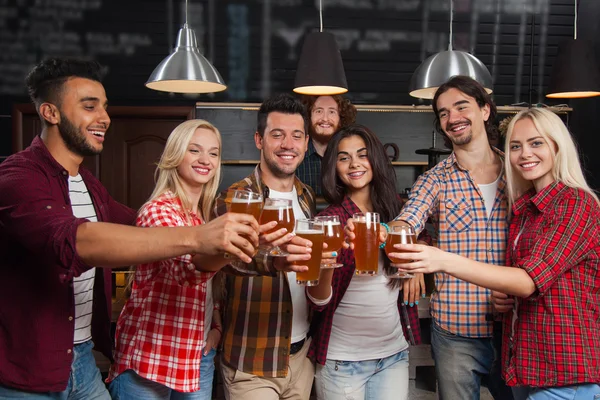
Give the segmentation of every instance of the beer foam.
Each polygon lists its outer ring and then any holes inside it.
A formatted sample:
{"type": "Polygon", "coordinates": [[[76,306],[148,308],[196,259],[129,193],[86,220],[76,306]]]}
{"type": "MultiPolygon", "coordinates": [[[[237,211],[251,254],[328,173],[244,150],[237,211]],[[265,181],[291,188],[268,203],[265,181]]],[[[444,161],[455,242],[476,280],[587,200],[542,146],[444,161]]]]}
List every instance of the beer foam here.
{"type": "Polygon", "coordinates": [[[258,199],[248,199],[232,198],[231,204],[232,203],[242,203],[246,204],[255,203],[262,203],[262,200],[258,199]]]}
{"type": "Polygon", "coordinates": [[[315,235],[319,235],[323,234],[323,231],[319,230],[312,230],[308,229],[310,230],[305,230],[295,231],[295,234],[300,234],[315,235]]]}
{"type": "Polygon", "coordinates": [[[275,205],[266,205],[263,207],[263,211],[270,210],[275,210],[277,211],[281,209],[282,210],[292,209],[292,207],[290,206],[283,207],[275,205]]]}

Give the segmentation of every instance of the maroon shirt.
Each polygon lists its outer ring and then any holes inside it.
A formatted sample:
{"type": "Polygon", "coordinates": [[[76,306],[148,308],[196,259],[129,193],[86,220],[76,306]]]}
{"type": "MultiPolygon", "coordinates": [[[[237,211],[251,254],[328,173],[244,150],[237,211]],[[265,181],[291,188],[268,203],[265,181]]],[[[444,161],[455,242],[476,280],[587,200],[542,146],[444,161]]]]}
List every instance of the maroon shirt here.
{"type": "MultiPolygon", "coordinates": [[[[73,278],[92,267],[85,264],[76,251],[76,234],[78,226],[90,221],[73,217],[68,190],[68,173],[51,155],[38,135],[28,148],[7,158],[0,166],[0,385],[28,391],[63,391],[67,386],[72,360],[75,314],[73,278]]],[[[94,284],[92,336],[97,349],[110,358],[112,344],[110,333],[111,301],[111,270],[105,268],[98,270],[94,284]]],[[[88,171],[81,167],[80,172],[90,193],[99,221],[127,224],[132,224],[135,217],[134,211],[112,199],[100,182],[88,171]]]]}
{"type": "MultiPolygon", "coordinates": [[[[349,249],[342,249],[336,261],[345,265],[342,267],[335,269],[332,280],[332,299],[326,306],[317,306],[309,301],[309,305],[316,311],[313,317],[312,326],[312,341],[307,356],[313,361],[323,365],[326,361],[334,314],[345,294],[355,271],[354,251],[349,249]]],[[[398,296],[398,309],[405,338],[411,345],[421,344],[421,336],[419,319],[417,307],[407,307],[403,301],[403,296],[398,296]]],[[[357,205],[346,195],[341,205],[332,205],[317,215],[339,215],[341,226],[345,226],[346,222],[355,213],[361,212],[357,205]]],[[[419,240],[426,240],[430,242],[431,238],[425,234],[425,238],[420,235],[419,240]]]]}
{"type": "Polygon", "coordinates": [[[518,298],[517,318],[513,325],[513,312],[505,313],[502,350],[503,374],[508,385],[527,385],[535,387],[549,387],[573,385],[588,383],[600,383],[600,207],[590,194],[580,189],[571,188],[560,182],[554,182],[537,193],[531,189],[514,203],[507,250],[507,261],[514,267],[524,269],[535,283],[536,292],[528,298],[518,298]]]}

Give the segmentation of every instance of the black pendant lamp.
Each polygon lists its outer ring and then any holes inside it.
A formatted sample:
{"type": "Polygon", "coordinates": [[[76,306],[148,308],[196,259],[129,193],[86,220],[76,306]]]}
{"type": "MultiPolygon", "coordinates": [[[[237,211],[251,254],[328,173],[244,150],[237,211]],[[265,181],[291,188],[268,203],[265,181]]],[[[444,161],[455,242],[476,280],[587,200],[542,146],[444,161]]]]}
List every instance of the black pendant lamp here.
{"type": "Polygon", "coordinates": [[[552,70],[548,91],[547,98],[585,98],[589,97],[600,96],[600,66],[594,50],[593,44],[585,40],[577,39],[577,1],[575,0],[575,11],[574,38],[567,41],[559,46],[558,54],[552,70]]]}
{"type": "Polygon", "coordinates": [[[311,95],[334,95],[348,92],[348,87],[341,55],[334,35],[327,32],[323,32],[322,13],[322,0],[319,1],[320,24],[320,31],[309,33],[305,38],[296,72],[295,83],[293,91],[300,94],[311,95]]]}

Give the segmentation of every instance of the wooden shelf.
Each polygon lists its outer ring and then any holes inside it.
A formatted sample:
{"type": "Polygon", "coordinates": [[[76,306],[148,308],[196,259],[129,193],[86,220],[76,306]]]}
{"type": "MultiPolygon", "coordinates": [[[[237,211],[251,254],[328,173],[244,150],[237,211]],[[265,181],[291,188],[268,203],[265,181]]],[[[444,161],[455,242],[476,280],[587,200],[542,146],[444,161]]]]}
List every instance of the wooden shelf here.
{"type": "MultiPolygon", "coordinates": [[[[432,107],[429,105],[376,105],[354,104],[358,111],[371,112],[400,112],[423,113],[432,112],[432,107]]],[[[196,108],[221,109],[238,109],[250,111],[255,111],[259,110],[261,103],[253,103],[203,102],[196,102],[196,108]]],[[[496,106],[499,113],[517,113],[528,108],[523,106],[496,106]]],[[[574,110],[570,107],[562,106],[557,107],[550,106],[545,108],[557,113],[565,113],[574,110]]]]}
{"type": "MultiPolygon", "coordinates": [[[[255,165],[259,163],[259,160],[222,160],[221,163],[223,165],[255,165]]],[[[396,161],[391,163],[394,166],[426,166],[429,164],[425,161],[396,161]]]]}

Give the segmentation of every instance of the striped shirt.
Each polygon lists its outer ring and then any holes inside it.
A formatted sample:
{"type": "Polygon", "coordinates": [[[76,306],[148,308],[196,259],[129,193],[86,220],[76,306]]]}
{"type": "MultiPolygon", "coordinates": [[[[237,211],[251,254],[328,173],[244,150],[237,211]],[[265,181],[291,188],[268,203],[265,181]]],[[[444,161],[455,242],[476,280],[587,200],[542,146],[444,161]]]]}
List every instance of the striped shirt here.
{"type": "MultiPolygon", "coordinates": [[[[74,342],[76,344],[82,343],[91,339],[91,327],[93,304],[93,293],[96,268],[91,268],[82,274],[73,278],[75,305],[75,319],[74,342]]],[[[97,222],[97,216],[90,195],[81,175],[79,173],[76,177],[69,176],[68,180],[69,194],[74,217],[87,219],[91,222],[97,222]]]]}
{"type": "MultiPolygon", "coordinates": [[[[251,268],[256,270],[253,277],[238,270],[227,269],[227,272],[237,274],[227,276],[226,288],[228,295],[224,314],[223,339],[223,360],[232,367],[244,372],[263,377],[284,377],[288,374],[289,354],[291,341],[293,314],[292,298],[286,273],[276,271],[268,263],[258,260],[251,268]]],[[[244,189],[263,194],[263,198],[269,198],[269,188],[262,183],[260,167],[258,165],[251,175],[232,185],[229,189],[244,189]]],[[[301,208],[307,217],[314,215],[315,209],[314,192],[296,178],[294,183],[301,208]]],[[[227,197],[232,192],[226,190],[216,199],[215,214],[221,215],[227,212],[227,197]]]]}
{"type": "MultiPolygon", "coordinates": [[[[478,186],[467,171],[459,165],[454,152],[449,157],[419,177],[413,186],[409,198],[397,220],[402,220],[413,226],[417,232],[422,231],[429,216],[438,234],[438,247],[443,250],[461,255],[477,261],[498,265],[505,265],[505,253],[508,227],[507,220],[506,180],[503,171],[499,181],[490,217],[487,217],[483,196],[478,186]]],[[[436,291],[432,294],[431,305],[431,314],[434,321],[442,328],[460,336],[477,338],[492,336],[493,323],[486,320],[486,315],[493,312],[489,299],[491,292],[487,289],[466,282],[443,273],[437,273],[435,277],[436,291]]],[[[493,147],[492,149],[503,158],[503,153],[493,147]]]]}

